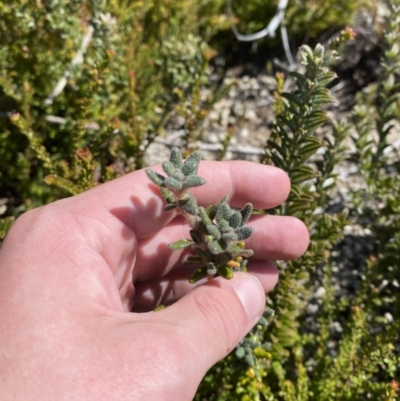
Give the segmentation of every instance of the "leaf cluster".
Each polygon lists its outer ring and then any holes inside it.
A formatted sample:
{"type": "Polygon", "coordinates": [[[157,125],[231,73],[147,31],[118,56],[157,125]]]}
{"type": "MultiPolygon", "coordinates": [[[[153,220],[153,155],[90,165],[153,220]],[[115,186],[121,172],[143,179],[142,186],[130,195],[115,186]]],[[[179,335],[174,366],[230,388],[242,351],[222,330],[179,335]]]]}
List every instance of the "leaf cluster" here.
{"type": "Polygon", "coordinates": [[[197,175],[199,165],[201,157],[199,152],[193,152],[184,162],[179,148],[172,148],[169,162],[163,162],[162,167],[167,176],[159,174],[150,169],[146,169],[146,173],[151,181],[160,187],[161,193],[167,204],[163,211],[175,210],[185,217],[191,229],[190,233],[191,239],[183,239],[168,245],[172,250],[179,250],[190,246],[195,254],[189,257],[189,262],[201,264],[190,278],[190,282],[194,283],[206,277],[211,280],[216,274],[228,279],[233,278],[233,272],[246,270],[247,258],[253,255],[253,250],[244,248],[244,241],[252,235],[253,229],[245,225],[251,215],[253,209],[251,204],[246,204],[244,208],[238,211],[232,209],[229,205],[226,197],[216,204],[205,208],[198,205],[196,199],[188,189],[205,184],[205,180],[197,175]]]}

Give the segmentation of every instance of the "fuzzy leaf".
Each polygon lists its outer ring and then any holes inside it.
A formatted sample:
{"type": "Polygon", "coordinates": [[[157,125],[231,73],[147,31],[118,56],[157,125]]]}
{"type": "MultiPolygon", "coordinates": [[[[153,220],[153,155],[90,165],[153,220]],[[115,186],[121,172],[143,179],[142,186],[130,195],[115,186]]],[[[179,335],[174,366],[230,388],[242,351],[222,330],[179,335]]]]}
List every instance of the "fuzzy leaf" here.
{"type": "Polygon", "coordinates": [[[236,241],[239,239],[235,232],[228,232],[223,234],[222,235],[222,239],[227,242],[231,242],[236,241]]]}
{"type": "Polygon", "coordinates": [[[216,240],[219,240],[221,238],[221,234],[220,231],[216,225],[210,224],[211,225],[207,225],[206,228],[209,234],[213,236],[216,240]]]}
{"type": "Polygon", "coordinates": [[[241,226],[242,220],[242,216],[240,212],[234,212],[230,217],[228,221],[229,221],[230,226],[233,228],[237,228],[241,226]]]}
{"type": "Polygon", "coordinates": [[[182,173],[183,171],[185,175],[193,175],[197,174],[198,169],[201,158],[200,152],[196,151],[195,151],[188,157],[184,163],[182,169],[182,173]]]}
{"type": "Polygon", "coordinates": [[[168,176],[172,176],[174,174],[175,170],[175,168],[173,164],[169,162],[165,162],[161,164],[164,171],[168,176]]]}
{"type": "Polygon", "coordinates": [[[206,277],[207,275],[207,266],[203,266],[195,271],[189,279],[189,282],[193,284],[206,277]]]}
{"type": "Polygon", "coordinates": [[[208,242],[207,247],[208,245],[208,248],[212,254],[216,255],[222,252],[223,252],[223,250],[221,246],[218,241],[213,240],[213,241],[208,242]]]}
{"type": "Polygon", "coordinates": [[[215,218],[218,208],[222,203],[227,202],[229,197],[226,195],[216,204],[210,206],[206,208],[206,211],[210,219],[212,220],[215,218]]]}
{"type": "Polygon", "coordinates": [[[237,235],[237,239],[240,240],[244,240],[248,238],[253,234],[254,230],[252,227],[240,227],[242,228],[238,228],[235,232],[237,235]]]}
{"type": "Polygon", "coordinates": [[[160,188],[162,197],[168,202],[166,203],[174,203],[176,202],[176,198],[172,192],[166,188],[160,188]]]}
{"type": "Polygon", "coordinates": [[[230,206],[225,202],[224,202],[220,204],[217,210],[216,216],[216,220],[219,225],[221,221],[228,220],[232,213],[230,206]]]}
{"type": "Polygon", "coordinates": [[[202,178],[197,176],[188,176],[190,177],[186,177],[183,183],[183,188],[195,187],[203,185],[206,181],[202,178]]]}
{"type": "Polygon", "coordinates": [[[226,251],[230,254],[231,254],[232,258],[234,258],[238,256],[249,257],[253,255],[254,253],[252,250],[248,249],[243,249],[238,246],[234,244],[228,247],[226,251]]]}
{"type": "Polygon", "coordinates": [[[182,168],[182,173],[186,176],[190,176],[194,175],[197,171],[198,167],[198,164],[193,160],[189,161],[187,160],[184,164],[182,168]]]}
{"type": "Polygon", "coordinates": [[[180,149],[176,147],[175,147],[171,149],[170,161],[176,169],[177,168],[181,168],[182,166],[182,155],[180,149]]]}
{"type": "Polygon", "coordinates": [[[241,226],[243,226],[248,220],[251,215],[253,210],[253,206],[251,203],[247,203],[244,208],[240,210],[240,215],[241,213],[242,219],[241,226]]]}
{"type": "Polygon", "coordinates": [[[193,215],[197,215],[199,210],[196,200],[193,196],[194,195],[188,194],[190,195],[186,198],[178,201],[178,206],[183,210],[193,215]]]}
{"type": "Polygon", "coordinates": [[[185,178],[184,174],[179,170],[175,170],[171,176],[177,180],[181,182],[183,182],[185,178]]]}
{"type": "Polygon", "coordinates": [[[171,189],[178,190],[182,189],[183,184],[174,178],[172,177],[167,177],[165,180],[165,184],[167,188],[171,189]]]}
{"type": "Polygon", "coordinates": [[[165,178],[165,177],[157,173],[150,169],[146,169],[145,171],[149,179],[155,184],[159,186],[164,186],[165,178]]]}
{"type": "Polygon", "coordinates": [[[169,248],[173,250],[179,250],[187,247],[191,245],[195,244],[195,242],[185,239],[182,239],[168,245],[169,248]]]}
{"type": "Polygon", "coordinates": [[[206,226],[214,224],[212,222],[212,221],[209,216],[206,210],[202,207],[199,208],[200,214],[200,216],[204,225],[206,226]]]}

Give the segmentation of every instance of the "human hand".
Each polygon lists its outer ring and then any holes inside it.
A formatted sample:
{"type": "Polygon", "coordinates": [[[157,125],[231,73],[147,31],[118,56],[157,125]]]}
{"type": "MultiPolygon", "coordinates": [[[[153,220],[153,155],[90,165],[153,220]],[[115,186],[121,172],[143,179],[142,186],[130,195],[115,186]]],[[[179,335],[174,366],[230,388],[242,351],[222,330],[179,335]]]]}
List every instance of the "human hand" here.
{"type": "MultiPolygon", "coordinates": [[[[184,253],[170,250],[167,244],[188,236],[188,229],[183,219],[172,213],[164,213],[157,187],[148,180],[143,169],[76,196],[28,212],[16,221],[6,238],[0,252],[0,400],[151,400],[164,401],[191,400],[203,376],[212,365],[228,354],[254,325],[262,314],[265,303],[265,292],[272,290],[279,277],[272,259],[288,259],[300,256],[308,246],[308,233],[303,223],[292,217],[255,216],[247,223],[256,230],[247,243],[256,253],[249,261],[249,273],[236,273],[232,281],[218,277],[211,282],[197,287],[187,282],[192,270],[183,264],[184,253]],[[159,303],[172,305],[160,311],[151,312],[159,303]]],[[[200,205],[209,205],[229,194],[231,207],[240,207],[249,201],[257,208],[271,208],[282,202],[288,194],[290,185],[285,173],[273,167],[247,162],[211,162],[203,161],[198,174],[206,179],[206,185],[192,190],[200,205]]]]}

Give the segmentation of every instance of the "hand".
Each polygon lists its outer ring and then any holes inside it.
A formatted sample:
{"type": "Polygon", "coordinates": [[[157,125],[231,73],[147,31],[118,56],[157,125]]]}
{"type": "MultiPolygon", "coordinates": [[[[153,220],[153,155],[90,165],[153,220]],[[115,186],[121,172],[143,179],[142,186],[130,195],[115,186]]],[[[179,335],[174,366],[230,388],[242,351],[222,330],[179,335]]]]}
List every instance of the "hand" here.
{"type": "MultiPolygon", "coordinates": [[[[158,190],[140,170],[81,194],[26,213],[16,221],[5,240],[0,252],[0,400],[151,400],[164,401],[191,400],[203,376],[212,365],[228,354],[254,325],[262,314],[265,303],[265,292],[272,290],[279,277],[272,259],[288,259],[300,256],[308,246],[308,231],[299,220],[289,217],[263,216],[253,217],[248,224],[256,229],[247,243],[256,253],[249,262],[249,273],[236,273],[232,281],[218,277],[211,282],[197,287],[187,282],[192,270],[183,264],[183,253],[169,250],[168,243],[188,236],[188,229],[183,219],[171,213],[164,213],[158,190]],[[159,303],[172,305],[160,311],[151,312],[159,303]]],[[[273,167],[239,161],[235,162],[202,162],[199,174],[208,182],[193,191],[200,205],[209,205],[229,194],[231,206],[240,207],[251,201],[255,208],[271,208],[282,202],[289,193],[290,183],[285,173],[273,167]]]]}

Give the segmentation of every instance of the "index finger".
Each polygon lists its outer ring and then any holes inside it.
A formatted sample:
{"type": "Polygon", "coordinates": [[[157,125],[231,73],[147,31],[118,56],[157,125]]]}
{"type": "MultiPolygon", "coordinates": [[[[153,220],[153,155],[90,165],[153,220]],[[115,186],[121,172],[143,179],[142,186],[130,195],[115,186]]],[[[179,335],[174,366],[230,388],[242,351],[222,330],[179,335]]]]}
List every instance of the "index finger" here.
{"type": "MultiPolygon", "coordinates": [[[[225,162],[203,161],[200,166],[198,175],[204,178],[206,182],[203,186],[195,188],[192,191],[199,205],[208,206],[221,200],[224,196],[228,195],[232,207],[243,207],[246,203],[251,202],[255,208],[265,209],[275,207],[284,201],[290,192],[290,182],[287,174],[278,168],[245,161],[229,161],[225,162]]],[[[101,219],[117,217],[123,224],[133,230],[138,238],[147,237],[155,233],[174,217],[175,213],[165,213],[163,210],[165,203],[160,194],[159,188],[149,180],[144,170],[139,170],[98,187],[79,196],[83,206],[93,214],[97,214],[96,210],[101,207],[102,214],[101,219]]],[[[163,173],[160,165],[152,166],[153,171],[163,173]]]]}

